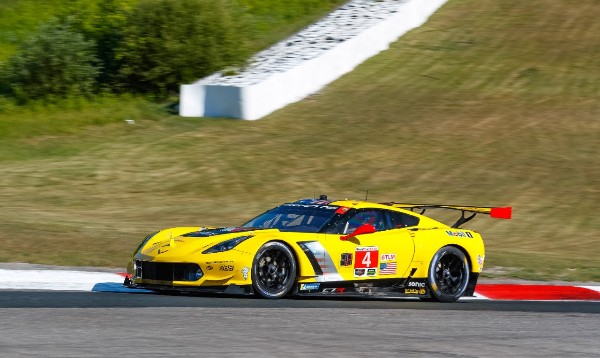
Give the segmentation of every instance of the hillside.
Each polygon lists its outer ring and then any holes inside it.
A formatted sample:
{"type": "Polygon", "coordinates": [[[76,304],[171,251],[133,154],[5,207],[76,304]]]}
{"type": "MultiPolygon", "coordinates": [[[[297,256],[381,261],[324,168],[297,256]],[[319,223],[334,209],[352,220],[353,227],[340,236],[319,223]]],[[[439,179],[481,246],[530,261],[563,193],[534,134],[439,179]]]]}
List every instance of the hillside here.
{"type": "Polygon", "coordinates": [[[0,234],[5,244],[0,261],[22,261],[52,264],[125,267],[128,256],[145,234],[164,227],[182,225],[234,225],[279,203],[325,193],[331,198],[364,198],[367,190],[370,200],[476,205],[513,205],[514,220],[502,221],[480,218],[467,225],[482,232],[487,243],[486,275],[544,279],[600,281],[598,237],[600,222],[595,212],[600,196],[600,61],[600,3],[595,0],[581,0],[575,8],[569,0],[498,0],[450,0],[426,25],[401,38],[391,49],[377,56],[317,94],[255,122],[212,119],[185,119],[160,112],[149,105],[132,107],[112,101],[81,109],[34,110],[0,114],[0,127],[4,124],[6,136],[0,140],[0,234]],[[77,128],[68,128],[66,118],[86,118],[77,128]],[[51,128],[65,122],[63,129],[30,133],[29,128],[51,128]],[[136,119],[135,124],[126,124],[123,119],[136,119]],[[111,124],[82,126],[94,122],[111,124]]]}

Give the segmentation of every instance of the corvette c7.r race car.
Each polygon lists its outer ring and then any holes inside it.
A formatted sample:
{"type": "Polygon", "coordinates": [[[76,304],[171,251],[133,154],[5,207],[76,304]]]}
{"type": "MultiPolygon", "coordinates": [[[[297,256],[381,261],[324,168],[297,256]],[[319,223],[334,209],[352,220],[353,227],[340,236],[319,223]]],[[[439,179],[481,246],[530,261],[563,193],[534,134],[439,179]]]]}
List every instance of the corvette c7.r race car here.
{"type": "Polygon", "coordinates": [[[221,292],[235,294],[257,294],[266,298],[280,298],[287,295],[356,295],[407,297],[418,297],[424,300],[455,302],[462,296],[473,295],[478,278],[484,264],[484,245],[479,232],[458,228],[479,213],[498,218],[510,219],[512,209],[508,207],[496,208],[464,206],[390,203],[374,203],[362,201],[329,201],[324,195],[319,200],[309,199],[284,204],[274,208],[237,227],[216,228],[206,227],[179,227],[162,230],[147,236],[137,248],[129,265],[125,286],[163,291],[221,292]],[[434,208],[456,210],[461,213],[457,222],[450,226],[423,215],[425,211],[434,208]]]}

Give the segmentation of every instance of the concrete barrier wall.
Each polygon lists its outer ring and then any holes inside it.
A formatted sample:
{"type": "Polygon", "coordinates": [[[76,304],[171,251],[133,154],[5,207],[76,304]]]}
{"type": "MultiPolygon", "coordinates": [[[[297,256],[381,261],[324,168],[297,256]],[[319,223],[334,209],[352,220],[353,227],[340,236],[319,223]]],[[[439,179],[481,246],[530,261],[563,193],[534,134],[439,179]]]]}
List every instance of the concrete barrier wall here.
{"type": "MultiPolygon", "coordinates": [[[[309,59],[305,59],[287,70],[273,73],[259,80],[236,85],[228,83],[227,78],[216,74],[188,85],[182,85],[180,95],[180,115],[187,117],[226,117],[253,120],[261,118],[287,105],[298,101],[319,90],[344,74],[349,72],[365,60],[388,48],[391,43],[410,30],[422,25],[436,10],[448,0],[406,0],[396,2],[397,10],[391,15],[360,31],[356,35],[309,59]]],[[[324,38],[328,33],[323,33],[324,38]]]]}

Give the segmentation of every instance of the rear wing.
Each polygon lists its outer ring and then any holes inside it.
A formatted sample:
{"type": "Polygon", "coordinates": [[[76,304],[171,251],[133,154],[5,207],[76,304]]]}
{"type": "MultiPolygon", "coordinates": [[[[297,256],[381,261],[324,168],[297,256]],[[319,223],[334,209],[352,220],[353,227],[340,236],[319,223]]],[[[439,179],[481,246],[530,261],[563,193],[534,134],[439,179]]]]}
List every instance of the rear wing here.
{"type": "Polygon", "coordinates": [[[420,214],[424,214],[426,210],[432,208],[441,209],[445,209],[461,211],[461,216],[452,227],[457,228],[461,225],[473,219],[478,214],[489,214],[491,218],[511,219],[512,215],[512,207],[483,207],[467,206],[445,205],[423,204],[411,204],[403,203],[387,202],[382,204],[413,211],[417,210],[421,210],[420,214]],[[464,214],[468,212],[473,214],[467,216],[464,214]]]}

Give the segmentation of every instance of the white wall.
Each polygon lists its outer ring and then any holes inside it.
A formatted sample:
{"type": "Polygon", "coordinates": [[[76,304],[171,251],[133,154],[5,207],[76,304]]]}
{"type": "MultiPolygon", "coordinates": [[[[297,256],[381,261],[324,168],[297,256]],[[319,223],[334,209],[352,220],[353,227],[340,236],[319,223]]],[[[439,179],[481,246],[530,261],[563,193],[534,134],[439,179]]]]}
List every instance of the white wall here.
{"type": "Polygon", "coordinates": [[[187,117],[226,117],[253,120],[261,118],[280,108],[300,100],[315,92],[344,74],[352,71],[355,67],[369,58],[388,48],[391,43],[410,30],[421,25],[440,7],[448,0],[406,0],[395,4],[399,10],[392,15],[361,31],[355,36],[342,42],[310,59],[301,61],[293,67],[266,77],[258,82],[250,81],[246,84],[238,85],[229,84],[226,80],[220,81],[220,75],[216,74],[191,84],[181,86],[180,101],[180,115],[187,117]]]}

